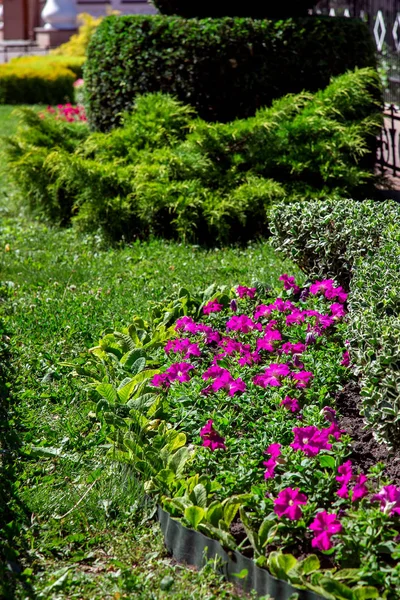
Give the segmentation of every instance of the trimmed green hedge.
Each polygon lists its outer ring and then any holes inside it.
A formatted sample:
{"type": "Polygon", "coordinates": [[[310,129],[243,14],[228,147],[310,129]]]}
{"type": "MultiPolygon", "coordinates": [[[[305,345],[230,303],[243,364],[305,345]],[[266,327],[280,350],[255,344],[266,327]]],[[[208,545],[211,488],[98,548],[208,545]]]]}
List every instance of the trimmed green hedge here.
{"type": "Polygon", "coordinates": [[[239,17],[264,18],[286,18],[307,15],[307,10],[315,5],[318,0],[286,0],[280,3],[273,0],[249,0],[246,2],[233,2],[230,0],[154,0],[154,4],[162,14],[171,15],[178,15],[187,18],[224,17],[228,16],[239,17]]]}
{"type": "Polygon", "coordinates": [[[270,105],[272,100],[288,93],[297,93],[303,90],[314,91],[326,87],[331,77],[359,67],[376,66],[375,49],[367,26],[359,20],[343,18],[313,17],[273,21],[233,18],[193,20],[158,15],[154,16],[110,16],[101,23],[89,46],[84,72],[89,121],[94,128],[104,131],[119,123],[122,112],[131,110],[138,94],[160,91],[174,95],[183,102],[191,104],[202,118],[224,122],[253,115],[257,108],[270,105]]]}
{"type": "Polygon", "coordinates": [[[372,426],[377,437],[399,447],[400,443],[400,297],[399,292],[400,270],[400,205],[392,201],[386,202],[340,200],[329,199],[325,201],[312,201],[307,203],[277,204],[272,211],[271,224],[274,245],[297,262],[301,268],[312,276],[334,277],[346,285],[350,284],[348,327],[348,336],[351,346],[351,358],[360,381],[362,390],[362,411],[368,423],[372,426]]]}

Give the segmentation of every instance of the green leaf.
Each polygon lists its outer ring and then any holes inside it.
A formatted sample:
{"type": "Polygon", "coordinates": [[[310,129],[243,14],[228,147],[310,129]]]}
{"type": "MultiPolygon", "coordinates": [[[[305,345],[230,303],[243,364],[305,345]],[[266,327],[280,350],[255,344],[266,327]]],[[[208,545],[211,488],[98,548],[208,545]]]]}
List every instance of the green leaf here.
{"type": "Polygon", "coordinates": [[[261,547],[265,547],[269,543],[270,543],[275,536],[279,526],[275,523],[271,523],[271,519],[268,517],[263,520],[263,521],[259,529],[258,534],[259,540],[261,547]]]}
{"type": "Polygon", "coordinates": [[[170,469],[163,469],[157,474],[156,478],[158,482],[163,484],[167,486],[169,488],[170,484],[176,479],[174,471],[170,469]]]}
{"type": "Polygon", "coordinates": [[[127,429],[127,424],[123,418],[117,416],[115,413],[111,412],[106,412],[102,415],[106,423],[113,426],[118,429],[127,429]]]}
{"type": "Polygon", "coordinates": [[[203,519],[205,515],[205,509],[199,506],[190,506],[185,509],[184,514],[185,518],[195,530],[198,526],[203,519]]]}
{"type": "Polygon", "coordinates": [[[145,367],[146,363],[146,359],[143,357],[139,357],[133,364],[130,369],[133,375],[136,375],[143,371],[145,367]]]}
{"type": "Polygon", "coordinates": [[[133,381],[137,384],[143,383],[147,381],[160,372],[160,370],[158,369],[149,369],[140,372],[133,377],[133,381]]]}
{"type": "Polygon", "coordinates": [[[135,383],[131,378],[125,378],[124,380],[125,384],[120,386],[119,387],[117,391],[118,397],[122,403],[127,403],[131,395],[136,384],[135,383]]]}
{"type": "Polygon", "coordinates": [[[366,586],[362,587],[358,587],[354,589],[353,590],[354,596],[356,600],[365,600],[378,599],[379,597],[379,593],[377,589],[371,586],[366,586]]]}
{"type": "Polygon", "coordinates": [[[206,514],[206,520],[210,523],[215,527],[218,527],[218,524],[223,515],[223,509],[222,504],[218,501],[216,500],[211,503],[208,508],[206,514]]]}
{"type": "Polygon", "coordinates": [[[326,454],[322,454],[320,455],[319,456],[319,461],[320,465],[322,468],[326,468],[335,469],[336,463],[335,459],[333,456],[326,454]]]}
{"type": "Polygon", "coordinates": [[[278,561],[281,568],[284,572],[286,574],[292,569],[294,569],[297,565],[297,560],[293,555],[289,554],[280,553],[278,557],[278,561]]]}
{"type": "Polygon", "coordinates": [[[219,540],[222,545],[231,550],[235,550],[237,546],[234,537],[229,533],[221,529],[217,528],[210,524],[200,523],[197,529],[209,537],[219,540]]]}
{"type": "Polygon", "coordinates": [[[248,570],[244,568],[238,573],[232,573],[232,577],[233,576],[239,579],[245,579],[248,575],[248,570]]]}
{"type": "Polygon", "coordinates": [[[339,600],[357,600],[352,590],[344,584],[333,578],[324,577],[319,581],[319,585],[325,590],[333,595],[339,600]]]}
{"type": "Polygon", "coordinates": [[[160,589],[164,591],[168,591],[172,587],[174,583],[174,578],[171,576],[168,575],[164,576],[160,582],[160,589]]]}
{"type": "Polygon", "coordinates": [[[111,411],[111,407],[109,402],[104,399],[100,399],[96,406],[96,414],[98,417],[102,415],[102,413],[111,411]]]}
{"type": "Polygon", "coordinates": [[[298,568],[299,572],[305,575],[308,575],[320,569],[320,563],[319,558],[315,555],[309,555],[307,558],[299,562],[298,568]]]}
{"type": "Polygon", "coordinates": [[[171,430],[168,433],[169,440],[166,446],[168,453],[171,453],[178,449],[186,444],[186,435],[182,432],[176,432],[176,430],[171,430]]]}
{"type": "Polygon", "coordinates": [[[336,572],[334,576],[335,579],[342,580],[351,580],[355,582],[359,579],[359,570],[355,568],[345,568],[347,569],[342,569],[336,572]]]}
{"type": "Polygon", "coordinates": [[[224,510],[223,515],[223,519],[228,526],[230,526],[238,511],[241,505],[241,500],[236,496],[232,496],[223,502],[223,506],[224,510]]]}
{"type": "Polygon", "coordinates": [[[268,558],[268,566],[272,574],[279,579],[287,581],[290,579],[288,575],[289,571],[297,566],[298,562],[294,556],[290,554],[284,554],[281,552],[272,552],[268,558]]]}
{"type": "Polygon", "coordinates": [[[137,348],[126,353],[121,359],[121,364],[123,364],[126,369],[130,370],[135,361],[140,358],[144,358],[146,356],[146,352],[142,349],[141,348],[137,348]]]}
{"type": "Polygon", "coordinates": [[[203,484],[198,483],[194,488],[190,495],[191,499],[193,496],[193,502],[197,505],[202,507],[205,508],[207,504],[207,491],[203,484]]]}
{"type": "Polygon", "coordinates": [[[139,411],[143,412],[147,409],[149,409],[158,397],[156,393],[147,393],[134,398],[133,398],[126,403],[129,408],[134,408],[139,411]]]}
{"type": "Polygon", "coordinates": [[[95,388],[98,393],[110,403],[115,403],[117,400],[117,392],[114,387],[114,386],[108,383],[101,383],[95,388]]]}
{"type": "Polygon", "coordinates": [[[178,449],[168,460],[167,464],[167,468],[170,468],[175,473],[177,477],[181,476],[185,466],[190,457],[190,452],[188,448],[184,446],[178,449]]]}
{"type": "Polygon", "coordinates": [[[240,514],[240,518],[243,524],[245,531],[250,543],[254,549],[257,557],[257,555],[262,554],[262,549],[259,542],[258,534],[254,530],[249,520],[247,515],[241,506],[239,509],[240,514]]]}

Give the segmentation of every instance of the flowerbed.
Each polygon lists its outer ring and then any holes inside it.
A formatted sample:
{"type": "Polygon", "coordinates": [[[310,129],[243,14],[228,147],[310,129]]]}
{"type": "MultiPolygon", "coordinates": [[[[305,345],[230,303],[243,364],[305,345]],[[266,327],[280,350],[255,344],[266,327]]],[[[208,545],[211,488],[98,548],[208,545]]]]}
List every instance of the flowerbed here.
{"type": "Polygon", "coordinates": [[[350,377],[351,358],[344,344],[347,293],[331,280],[320,281],[301,289],[291,276],[282,275],[285,292],[278,298],[260,286],[249,288],[239,285],[234,295],[211,288],[198,298],[181,289],[178,301],[155,307],[153,325],[138,319],[124,332],[108,333],[92,351],[89,363],[77,367],[77,373],[91,378],[100,397],[95,412],[109,429],[112,458],[130,463],[145,481],[146,492],[155,493],[166,510],[175,518],[221,542],[227,549],[238,549],[277,576],[298,587],[311,589],[327,598],[399,598],[398,577],[400,489],[386,480],[382,463],[374,466],[366,473],[358,471],[351,462],[350,438],[339,426],[334,404],[334,395],[350,377]]]}
{"type": "Polygon", "coordinates": [[[70,102],[64,105],[60,104],[55,107],[49,106],[47,107],[45,112],[40,113],[40,117],[44,119],[46,115],[52,115],[56,120],[60,120],[70,122],[87,122],[87,119],[84,106],[78,104],[73,106],[70,102]]]}

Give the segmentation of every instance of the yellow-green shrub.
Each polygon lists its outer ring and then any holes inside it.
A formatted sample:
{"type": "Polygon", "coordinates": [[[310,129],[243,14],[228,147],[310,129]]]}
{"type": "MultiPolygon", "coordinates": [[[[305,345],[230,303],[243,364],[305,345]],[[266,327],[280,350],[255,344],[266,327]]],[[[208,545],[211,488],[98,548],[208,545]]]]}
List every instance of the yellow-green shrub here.
{"type": "Polygon", "coordinates": [[[76,79],[76,73],[69,69],[60,65],[50,64],[46,67],[37,68],[10,63],[0,65],[0,104],[55,104],[64,103],[72,100],[74,91],[73,84],[76,79]]]}
{"type": "Polygon", "coordinates": [[[74,73],[77,79],[82,78],[83,74],[83,65],[85,61],[85,57],[79,56],[57,55],[58,56],[48,55],[43,56],[30,56],[14,58],[10,62],[10,64],[16,67],[21,67],[39,70],[62,67],[68,69],[74,73]]]}

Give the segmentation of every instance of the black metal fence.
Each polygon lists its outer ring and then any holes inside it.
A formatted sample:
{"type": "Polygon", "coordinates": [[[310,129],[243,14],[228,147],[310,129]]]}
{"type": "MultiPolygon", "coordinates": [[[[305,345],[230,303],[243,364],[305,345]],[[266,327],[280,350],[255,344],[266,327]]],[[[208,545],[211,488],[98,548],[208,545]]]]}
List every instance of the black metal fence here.
{"type": "Polygon", "coordinates": [[[333,17],[340,16],[360,18],[368,24],[376,44],[379,63],[379,69],[383,84],[386,103],[400,106],[400,0],[320,0],[313,13],[329,15],[333,17]]]}
{"type": "Polygon", "coordinates": [[[400,177],[400,108],[391,105],[385,109],[384,116],[384,126],[378,139],[377,160],[377,166],[381,172],[396,178],[400,177]]]}

